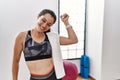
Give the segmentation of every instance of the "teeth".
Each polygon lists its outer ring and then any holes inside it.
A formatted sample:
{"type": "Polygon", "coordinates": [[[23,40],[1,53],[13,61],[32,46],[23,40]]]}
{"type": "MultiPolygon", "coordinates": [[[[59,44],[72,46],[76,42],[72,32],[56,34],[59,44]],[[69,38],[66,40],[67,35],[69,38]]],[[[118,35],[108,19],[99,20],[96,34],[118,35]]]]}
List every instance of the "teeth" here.
{"type": "Polygon", "coordinates": [[[45,28],[41,27],[42,30],[45,30],[43,29],[45,28]]]}

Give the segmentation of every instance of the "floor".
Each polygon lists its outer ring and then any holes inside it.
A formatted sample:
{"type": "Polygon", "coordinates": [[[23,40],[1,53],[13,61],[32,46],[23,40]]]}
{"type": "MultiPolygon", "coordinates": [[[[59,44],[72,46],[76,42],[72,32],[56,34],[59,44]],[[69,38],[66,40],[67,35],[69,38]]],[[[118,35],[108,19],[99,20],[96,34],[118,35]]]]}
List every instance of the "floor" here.
{"type": "Polygon", "coordinates": [[[94,80],[96,79],[88,78],[90,79],[85,79],[81,77],[80,78],[79,74],[76,80],[94,80]]]}

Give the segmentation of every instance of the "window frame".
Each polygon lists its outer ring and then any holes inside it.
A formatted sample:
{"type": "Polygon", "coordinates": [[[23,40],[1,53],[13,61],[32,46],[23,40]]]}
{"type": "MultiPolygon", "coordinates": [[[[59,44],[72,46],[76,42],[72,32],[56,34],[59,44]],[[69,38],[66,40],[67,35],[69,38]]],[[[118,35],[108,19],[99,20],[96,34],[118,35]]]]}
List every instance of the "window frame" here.
{"type": "MultiPolygon", "coordinates": [[[[86,45],[85,47],[86,43],[86,15],[87,9],[86,11],[87,7],[87,0],[85,0],[84,5],[84,24],[83,28],[84,26],[83,36],[84,34],[83,38],[84,36],[83,41],[83,51],[81,55],[85,54],[85,49],[86,45]]],[[[60,16],[60,2],[61,4],[60,0],[58,0],[58,17],[60,16]]],[[[60,19],[58,18],[58,34],[60,34],[60,19]]],[[[74,58],[67,58],[69,57],[65,58],[71,60],[75,59],[78,59],[82,56],[77,57],[77,56],[74,58]]],[[[62,52],[62,51],[61,50],[61,52],[62,52]]]]}

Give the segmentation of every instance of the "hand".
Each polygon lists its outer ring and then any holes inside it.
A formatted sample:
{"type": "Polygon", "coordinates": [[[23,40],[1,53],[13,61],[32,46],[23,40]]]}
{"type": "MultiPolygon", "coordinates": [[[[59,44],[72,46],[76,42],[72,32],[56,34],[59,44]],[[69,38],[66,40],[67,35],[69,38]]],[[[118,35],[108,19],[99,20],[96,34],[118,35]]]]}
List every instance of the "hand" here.
{"type": "Polygon", "coordinates": [[[68,25],[69,23],[68,18],[69,20],[69,15],[66,13],[64,13],[64,14],[60,16],[62,21],[65,25],[68,25]]]}

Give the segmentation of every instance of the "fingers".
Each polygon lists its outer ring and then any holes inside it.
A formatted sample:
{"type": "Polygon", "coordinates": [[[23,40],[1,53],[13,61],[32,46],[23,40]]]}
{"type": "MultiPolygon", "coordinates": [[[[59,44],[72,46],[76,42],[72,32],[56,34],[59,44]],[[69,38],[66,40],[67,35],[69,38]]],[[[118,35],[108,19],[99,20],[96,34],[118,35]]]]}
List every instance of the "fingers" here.
{"type": "Polygon", "coordinates": [[[66,14],[64,14],[60,16],[61,18],[62,19],[66,19],[64,18],[68,19],[69,17],[69,15],[65,13],[66,14]]]}
{"type": "Polygon", "coordinates": [[[66,14],[64,14],[60,16],[62,21],[65,25],[69,24],[68,18],[69,20],[69,15],[65,13],[66,14]]]}
{"type": "Polygon", "coordinates": [[[60,16],[62,21],[65,22],[67,22],[69,18],[69,15],[65,13],[64,14],[60,16]]]}

